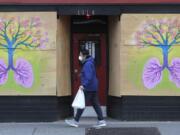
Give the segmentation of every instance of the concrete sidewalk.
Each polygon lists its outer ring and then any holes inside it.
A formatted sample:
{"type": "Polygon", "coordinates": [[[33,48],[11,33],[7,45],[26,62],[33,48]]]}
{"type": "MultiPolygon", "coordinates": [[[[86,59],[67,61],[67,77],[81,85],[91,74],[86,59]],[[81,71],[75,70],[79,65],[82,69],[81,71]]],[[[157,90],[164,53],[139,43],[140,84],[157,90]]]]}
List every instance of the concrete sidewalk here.
{"type": "MultiPolygon", "coordinates": [[[[96,119],[94,118],[82,118],[80,122],[80,126],[79,128],[75,128],[67,126],[63,121],[40,123],[0,123],[0,135],[85,135],[85,128],[91,127],[92,125],[96,123],[96,119]]],[[[119,121],[111,119],[106,119],[108,124],[107,128],[108,127],[157,127],[162,135],[179,135],[180,133],[180,122],[148,122],[150,121],[144,122],[139,122],[137,121],[135,122],[119,121]]]]}

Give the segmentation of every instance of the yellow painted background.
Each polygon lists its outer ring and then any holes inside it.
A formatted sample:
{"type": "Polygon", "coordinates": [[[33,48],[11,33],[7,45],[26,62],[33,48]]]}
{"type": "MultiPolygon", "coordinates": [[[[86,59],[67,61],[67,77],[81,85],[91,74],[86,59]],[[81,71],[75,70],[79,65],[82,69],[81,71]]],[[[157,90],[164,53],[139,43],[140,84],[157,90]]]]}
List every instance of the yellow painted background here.
{"type": "MultiPolygon", "coordinates": [[[[48,33],[48,37],[49,41],[45,48],[27,49],[17,49],[14,55],[14,64],[17,58],[23,58],[27,60],[33,66],[34,80],[33,86],[30,88],[25,88],[15,83],[13,76],[13,70],[9,71],[8,82],[7,80],[6,84],[0,86],[0,95],[56,95],[56,39],[57,21],[56,16],[57,18],[56,12],[7,12],[3,13],[0,13],[0,18],[4,17],[8,18],[13,17],[18,17],[22,19],[28,19],[35,16],[40,17],[42,25],[41,30],[48,33]]],[[[6,65],[8,64],[7,59],[8,61],[7,53],[1,47],[0,52],[0,59],[2,59],[5,61],[6,65]]]]}
{"type": "MultiPolygon", "coordinates": [[[[180,89],[176,87],[176,85],[169,80],[169,74],[167,70],[163,70],[163,78],[161,82],[154,88],[150,90],[144,87],[142,80],[142,75],[144,66],[149,59],[153,57],[155,57],[159,59],[161,64],[162,64],[162,59],[163,57],[161,49],[156,48],[154,47],[140,48],[135,45],[132,39],[133,39],[133,35],[137,30],[141,28],[140,25],[148,19],[154,19],[173,18],[175,17],[180,18],[180,15],[176,14],[123,14],[121,17],[121,42],[119,43],[120,47],[120,72],[116,75],[119,75],[120,79],[120,95],[116,95],[118,96],[125,95],[135,95],[164,96],[179,96],[180,94],[180,89]]],[[[174,46],[169,54],[169,63],[170,65],[172,59],[178,57],[180,57],[180,45],[175,45],[177,46],[174,46]]]]}

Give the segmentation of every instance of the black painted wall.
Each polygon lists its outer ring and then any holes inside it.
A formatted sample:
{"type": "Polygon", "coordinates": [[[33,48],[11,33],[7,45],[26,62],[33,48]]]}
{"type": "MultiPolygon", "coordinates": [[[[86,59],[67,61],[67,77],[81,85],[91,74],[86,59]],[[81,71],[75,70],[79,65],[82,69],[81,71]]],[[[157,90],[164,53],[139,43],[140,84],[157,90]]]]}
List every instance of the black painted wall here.
{"type": "MultiPolygon", "coordinates": [[[[44,122],[57,121],[64,118],[73,116],[73,111],[71,105],[72,100],[70,96],[65,97],[47,96],[0,96],[0,122],[44,122]]],[[[135,121],[180,121],[180,97],[167,96],[167,97],[140,96],[129,96],[117,97],[109,96],[108,98],[107,113],[109,117],[120,120],[135,121]]]]}
{"type": "Polygon", "coordinates": [[[71,100],[71,98],[69,97],[62,97],[50,96],[52,97],[46,96],[1,96],[0,99],[0,122],[39,122],[56,121],[63,118],[68,117],[72,115],[72,111],[70,106],[71,100]]]}
{"type": "Polygon", "coordinates": [[[180,97],[172,96],[130,96],[116,97],[110,96],[108,99],[107,113],[109,117],[110,117],[121,120],[138,121],[144,121],[148,120],[153,121],[179,121],[180,119],[180,97]]]}

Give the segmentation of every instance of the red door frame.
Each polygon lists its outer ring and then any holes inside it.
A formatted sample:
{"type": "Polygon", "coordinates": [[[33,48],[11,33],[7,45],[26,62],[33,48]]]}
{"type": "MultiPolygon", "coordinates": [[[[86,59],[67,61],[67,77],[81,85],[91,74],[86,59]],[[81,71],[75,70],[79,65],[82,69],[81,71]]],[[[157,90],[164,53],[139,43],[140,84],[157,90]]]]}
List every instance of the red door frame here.
{"type": "Polygon", "coordinates": [[[108,63],[107,56],[107,49],[106,35],[103,33],[94,34],[80,33],[74,33],[72,34],[71,53],[71,65],[72,63],[71,67],[72,89],[72,93],[73,97],[75,95],[80,84],[79,78],[80,72],[80,65],[78,60],[79,52],[78,47],[79,49],[79,40],[89,40],[97,38],[98,37],[92,35],[100,35],[100,39],[99,36],[97,40],[100,40],[100,44],[101,66],[98,66],[96,67],[97,75],[99,82],[99,98],[101,105],[106,105],[107,101],[108,91],[107,93],[108,87],[108,83],[107,85],[108,79],[108,73],[107,75],[108,70],[107,61],[108,63]],[[77,70],[75,72],[75,69],[79,69],[77,70]],[[105,45],[106,47],[104,47],[105,45]],[[75,73],[76,72],[78,73],[75,73]]]}

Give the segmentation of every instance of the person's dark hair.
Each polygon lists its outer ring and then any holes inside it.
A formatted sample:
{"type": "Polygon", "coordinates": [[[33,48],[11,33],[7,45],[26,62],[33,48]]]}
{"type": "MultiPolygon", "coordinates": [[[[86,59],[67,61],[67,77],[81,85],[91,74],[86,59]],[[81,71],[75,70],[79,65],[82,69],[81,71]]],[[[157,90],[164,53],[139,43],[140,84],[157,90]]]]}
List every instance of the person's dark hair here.
{"type": "Polygon", "coordinates": [[[84,55],[89,55],[89,50],[85,49],[84,49],[80,51],[82,52],[81,53],[84,55]]]}

